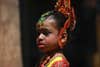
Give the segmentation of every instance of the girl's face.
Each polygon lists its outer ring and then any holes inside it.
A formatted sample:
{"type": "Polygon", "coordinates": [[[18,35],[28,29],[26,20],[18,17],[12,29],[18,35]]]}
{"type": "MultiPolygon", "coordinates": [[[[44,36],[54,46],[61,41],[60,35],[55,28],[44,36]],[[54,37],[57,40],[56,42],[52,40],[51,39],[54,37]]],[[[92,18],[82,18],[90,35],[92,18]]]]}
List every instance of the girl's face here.
{"type": "Polygon", "coordinates": [[[53,19],[48,18],[48,20],[47,18],[44,22],[43,20],[43,23],[37,23],[37,29],[36,27],[37,32],[38,36],[37,34],[37,40],[36,38],[37,45],[39,49],[46,53],[50,52],[58,48],[58,44],[57,46],[58,42],[58,39],[57,41],[58,37],[58,31],[56,27],[56,21],[53,19]]]}

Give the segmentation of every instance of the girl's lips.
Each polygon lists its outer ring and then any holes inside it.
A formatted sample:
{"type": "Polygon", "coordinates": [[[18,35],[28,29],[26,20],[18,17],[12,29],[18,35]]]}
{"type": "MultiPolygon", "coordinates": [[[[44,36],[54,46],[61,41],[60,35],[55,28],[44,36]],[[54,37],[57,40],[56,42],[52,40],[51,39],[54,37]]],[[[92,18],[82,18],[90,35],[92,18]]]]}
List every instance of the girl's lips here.
{"type": "Polygon", "coordinates": [[[45,45],[41,43],[40,43],[36,45],[40,48],[46,47],[45,46],[45,45]]]}
{"type": "Polygon", "coordinates": [[[38,45],[39,48],[44,48],[46,46],[44,45],[38,45]]]}

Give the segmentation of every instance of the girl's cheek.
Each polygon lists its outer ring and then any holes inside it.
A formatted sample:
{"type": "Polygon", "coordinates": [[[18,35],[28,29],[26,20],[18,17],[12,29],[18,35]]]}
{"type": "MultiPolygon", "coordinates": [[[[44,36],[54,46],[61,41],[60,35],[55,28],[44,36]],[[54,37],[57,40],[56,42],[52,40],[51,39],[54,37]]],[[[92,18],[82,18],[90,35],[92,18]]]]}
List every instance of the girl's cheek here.
{"type": "Polygon", "coordinates": [[[46,39],[47,43],[55,43],[57,41],[57,37],[54,36],[46,39]]]}

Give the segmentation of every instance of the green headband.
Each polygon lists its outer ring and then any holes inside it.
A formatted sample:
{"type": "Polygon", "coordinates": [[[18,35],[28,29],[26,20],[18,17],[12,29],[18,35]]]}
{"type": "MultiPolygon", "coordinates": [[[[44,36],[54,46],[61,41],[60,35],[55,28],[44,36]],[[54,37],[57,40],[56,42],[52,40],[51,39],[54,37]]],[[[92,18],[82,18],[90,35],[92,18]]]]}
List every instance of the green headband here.
{"type": "Polygon", "coordinates": [[[39,24],[43,24],[44,20],[46,20],[46,15],[47,17],[50,13],[51,15],[51,11],[49,11],[45,13],[41,15],[41,16],[38,22],[39,24]]]}

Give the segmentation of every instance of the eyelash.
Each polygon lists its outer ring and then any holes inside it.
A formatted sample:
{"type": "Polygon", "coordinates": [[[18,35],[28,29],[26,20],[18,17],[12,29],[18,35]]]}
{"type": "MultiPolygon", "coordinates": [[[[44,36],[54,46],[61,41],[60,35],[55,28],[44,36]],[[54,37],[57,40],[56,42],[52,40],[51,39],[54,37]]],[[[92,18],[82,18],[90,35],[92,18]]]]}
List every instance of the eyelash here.
{"type": "Polygon", "coordinates": [[[52,32],[43,32],[44,35],[47,36],[52,32]]]}
{"type": "Polygon", "coordinates": [[[41,33],[45,35],[46,36],[47,36],[52,32],[47,31],[45,32],[37,32],[37,36],[39,36],[41,33]]]}

